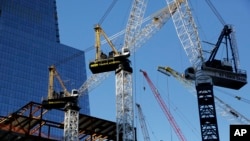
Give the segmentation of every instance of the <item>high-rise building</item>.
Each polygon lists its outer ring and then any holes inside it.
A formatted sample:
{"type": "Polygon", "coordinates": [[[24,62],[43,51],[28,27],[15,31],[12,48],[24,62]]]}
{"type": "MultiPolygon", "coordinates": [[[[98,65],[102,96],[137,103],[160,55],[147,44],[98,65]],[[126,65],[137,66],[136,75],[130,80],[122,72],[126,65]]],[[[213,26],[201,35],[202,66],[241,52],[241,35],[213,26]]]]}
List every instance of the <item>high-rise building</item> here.
{"type": "MultiPolygon", "coordinates": [[[[86,73],[85,57],[84,52],[69,46],[60,43],[59,34],[57,15],[56,4],[56,0],[0,0],[0,73],[0,115],[6,116],[15,111],[30,101],[41,103],[42,97],[46,97],[48,92],[48,76],[49,74],[48,67],[54,63],[69,92],[73,88],[78,89],[87,78],[86,73]]],[[[80,98],[80,113],[89,114],[90,112],[88,94],[80,98]]],[[[59,121],[63,121],[64,115],[52,114],[48,114],[45,118],[59,121]]]]}

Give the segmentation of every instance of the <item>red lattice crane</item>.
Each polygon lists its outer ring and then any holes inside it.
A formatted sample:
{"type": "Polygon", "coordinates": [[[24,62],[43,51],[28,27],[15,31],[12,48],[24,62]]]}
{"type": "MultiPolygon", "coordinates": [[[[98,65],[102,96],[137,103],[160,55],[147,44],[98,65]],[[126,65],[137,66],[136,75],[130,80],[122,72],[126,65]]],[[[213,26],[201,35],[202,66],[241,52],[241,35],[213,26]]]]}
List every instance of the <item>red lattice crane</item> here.
{"type": "Polygon", "coordinates": [[[186,141],[186,139],[183,134],[177,123],[172,115],[164,101],[161,96],[159,92],[156,87],[155,87],[153,83],[146,72],[142,70],[139,71],[142,72],[150,87],[157,101],[164,113],[168,120],[175,132],[179,139],[179,140],[184,141],[186,141]]]}

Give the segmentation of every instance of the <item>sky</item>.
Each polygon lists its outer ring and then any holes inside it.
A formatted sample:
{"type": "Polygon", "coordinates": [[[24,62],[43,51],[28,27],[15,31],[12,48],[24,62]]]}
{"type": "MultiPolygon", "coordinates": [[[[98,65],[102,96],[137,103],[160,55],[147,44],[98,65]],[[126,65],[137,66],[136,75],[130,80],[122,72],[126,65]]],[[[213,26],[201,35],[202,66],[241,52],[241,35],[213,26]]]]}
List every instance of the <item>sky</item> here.
{"type": "MultiPolygon", "coordinates": [[[[169,66],[178,71],[182,72],[191,65],[181,45],[171,18],[162,28],[142,45],[130,58],[132,62],[133,72],[133,88],[134,102],[141,105],[146,121],[149,134],[152,141],[177,141],[178,138],[161,109],[153,95],[151,90],[143,76],[139,71],[141,69],[147,72],[149,76],[157,88],[171,112],[186,139],[194,141],[201,141],[197,99],[189,91],[174,78],[166,76],[157,71],[157,66],[169,66]]],[[[88,67],[89,62],[94,59],[95,55],[94,45],[95,39],[94,26],[100,21],[113,0],[81,0],[67,1],[57,0],[57,7],[59,22],[60,37],[61,43],[81,50],[86,51],[86,65],[88,78],[92,75],[88,67]]],[[[227,24],[231,24],[235,27],[236,33],[236,37],[240,59],[240,68],[249,72],[250,68],[248,61],[249,59],[250,45],[249,40],[250,26],[250,1],[246,0],[237,1],[235,0],[225,0],[215,1],[211,1],[227,24]]],[[[112,121],[116,121],[115,92],[115,76],[113,71],[110,76],[97,87],[89,93],[91,116],[101,118],[112,121]]],[[[223,27],[223,26],[204,0],[190,0],[189,4],[198,29],[200,40],[215,44],[223,27]]],[[[246,117],[250,119],[249,103],[250,97],[249,93],[250,89],[249,83],[239,90],[226,89],[214,86],[214,95],[218,97],[246,117]],[[241,96],[242,100],[235,99],[234,96],[241,96]]],[[[117,1],[113,8],[103,21],[101,25],[108,36],[111,36],[126,28],[129,13],[132,0],[117,1]]],[[[226,141],[229,140],[229,125],[237,123],[224,118],[221,114],[217,112],[217,118],[220,140],[226,141]]],[[[147,8],[144,17],[148,16],[167,5],[165,0],[157,0],[159,1],[148,0],[147,8]]],[[[135,109],[135,125],[137,129],[138,140],[143,140],[142,132],[140,128],[137,114],[135,109]]],[[[122,36],[111,42],[118,48],[122,47],[123,41],[122,36]]],[[[211,45],[201,42],[204,50],[208,51],[212,49],[211,45]]],[[[102,45],[103,50],[108,52],[110,49],[108,45],[102,45]]]]}

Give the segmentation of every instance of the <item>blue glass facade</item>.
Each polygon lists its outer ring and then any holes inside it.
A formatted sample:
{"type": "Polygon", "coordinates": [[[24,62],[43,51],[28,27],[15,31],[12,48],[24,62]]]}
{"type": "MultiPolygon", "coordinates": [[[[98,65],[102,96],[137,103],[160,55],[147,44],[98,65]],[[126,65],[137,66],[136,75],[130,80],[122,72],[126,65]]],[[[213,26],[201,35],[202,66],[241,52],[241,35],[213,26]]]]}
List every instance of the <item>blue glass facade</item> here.
{"type": "MultiPolygon", "coordinates": [[[[48,68],[51,64],[56,64],[56,68],[64,82],[68,90],[80,87],[87,78],[84,52],[60,43],[56,9],[56,0],[0,0],[0,67],[1,71],[0,76],[0,115],[5,116],[15,111],[32,100],[41,104],[42,97],[46,97],[48,92],[48,77],[49,73],[48,68]]],[[[80,98],[80,113],[89,114],[90,112],[88,94],[80,98]]],[[[53,110],[45,117],[49,120],[53,119],[55,121],[63,121],[64,115],[53,114],[53,110]]]]}

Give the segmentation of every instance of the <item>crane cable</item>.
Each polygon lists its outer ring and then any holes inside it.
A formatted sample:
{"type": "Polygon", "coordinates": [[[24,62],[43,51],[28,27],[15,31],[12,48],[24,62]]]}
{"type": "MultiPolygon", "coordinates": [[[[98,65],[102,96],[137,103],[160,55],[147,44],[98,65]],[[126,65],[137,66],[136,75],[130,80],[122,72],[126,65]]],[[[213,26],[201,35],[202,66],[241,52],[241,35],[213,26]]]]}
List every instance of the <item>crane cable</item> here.
{"type": "Polygon", "coordinates": [[[221,91],[220,92],[232,97],[247,104],[250,104],[250,100],[240,96],[232,94],[232,93],[227,92],[220,89],[216,89],[217,91],[221,91]]]}
{"type": "MultiPolygon", "coordinates": [[[[80,51],[74,54],[63,59],[58,61],[59,62],[54,63],[55,66],[58,66],[71,60],[77,57],[84,55],[84,53],[90,51],[94,49],[94,46],[93,45],[89,47],[82,51],[80,51]]],[[[108,15],[113,8],[117,1],[118,0],[113,0],[113,1],[108,8],[104,14],[99,21],[98,24],[101,25],[108,15]]]]}
{"type": "MultiPolygon", "coordinates": [[[[168,100],[168,106],[167,108],[175,113],[186,126],[187,127],[191,129],[191,132],[193,132],[195,136],[195,137],[199,138],[197,127],[196,129],[195,127],[187,117],[183,113],[180,109],[181,108],[178,108],[174,102],[168,97],[167,100],[168,98],[167,102],[168,100]]],[[[143,90],[145,91],[145,87],[146,88],[144,84],[143,82],[143,90]]],[[[162,96],[164,95],[161,95],[165,103],[166,99],[162,96]]],[[[167,88],[169,89],[170,87],[168,86],[168,82],[167,84],[167,88]]],[[[144,83],[145,78],[144,77],[143,81],[144,83]]],[[[169,90],[167,90],[167,93],[169,93],[169,90]]]]}
{"type": "Polygon", "coordinates": [[[225,21],[223,19],[219,13],[210,0],[206,0],[206,2],[215,15],[224,27],[224,25],[226,25],[225,21]]]}
{"type": "MultiPolygon", "coordinates": [[[[222,25],[226,25],[226,24],[222,17],[214,6],[210,0],[206,0],[206,2],[216,16],[221,23],[222,25]]],[[[227,93],[228,95],[235,98],[240,101],[244,102],[248,104],[250,104],[250,100],[247,99],[236,95],[227,93]]],[[[227,92],[222,92],[225,93],[227,92]]]]}
{"type": "Polygon", "coordinates": [[[113,8],[117,1],[118,0],[113,0],[113,1],[108,8],[102,17],[99,21],[98,24],[101,25],[108,15],[113,8]]]}

